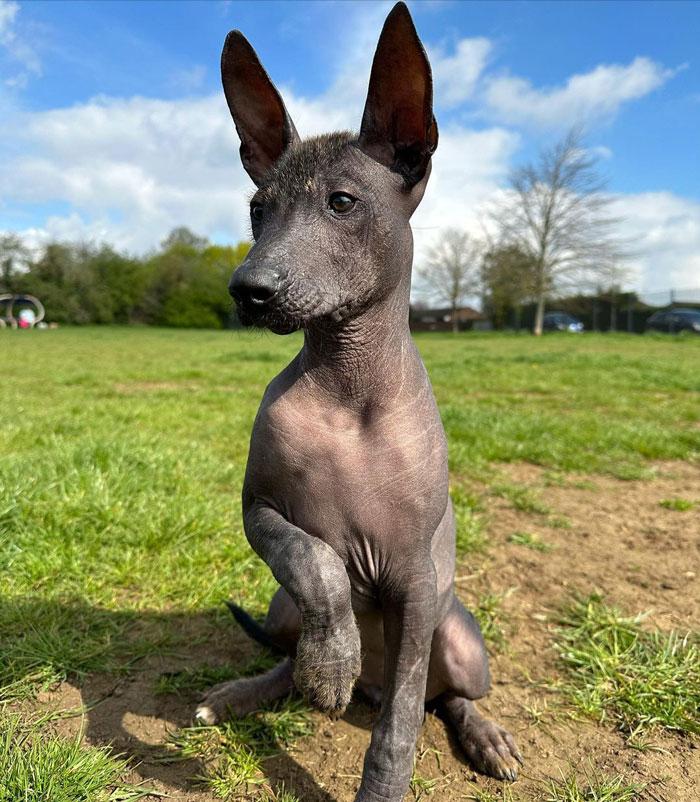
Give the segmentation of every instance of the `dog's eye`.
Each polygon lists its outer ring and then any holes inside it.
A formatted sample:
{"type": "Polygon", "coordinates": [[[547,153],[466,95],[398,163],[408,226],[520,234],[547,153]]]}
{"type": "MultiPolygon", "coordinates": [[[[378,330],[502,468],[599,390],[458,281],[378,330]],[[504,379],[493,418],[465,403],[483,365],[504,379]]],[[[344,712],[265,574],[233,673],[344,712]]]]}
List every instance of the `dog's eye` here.
{"type": "Polygon", "coordinates": [[[332,210],[339,214],[344,214],[350,212],[354,207],[356,203],[356,199],[344,192],[334,192],[329,199],[329,205],[332,210]]]}
{"type": "Polygon", "coordinates": [[[253,222],[258,222],[262,221],[263,217],[263,213],[264,209],[262,204],[258,202],[252,202],[250,208],[250,212],[251,218],[253,222]]]}

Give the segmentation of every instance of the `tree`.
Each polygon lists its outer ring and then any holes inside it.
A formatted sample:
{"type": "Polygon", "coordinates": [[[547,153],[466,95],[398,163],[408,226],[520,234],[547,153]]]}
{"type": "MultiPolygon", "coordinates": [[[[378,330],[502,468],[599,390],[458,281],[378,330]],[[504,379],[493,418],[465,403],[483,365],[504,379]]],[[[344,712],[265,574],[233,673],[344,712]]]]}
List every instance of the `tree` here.
{"type": "Polygon", "coordinates": [[[146,258],[132,257],[119,252],[110,246],[79,243],[49,243],[31,260],[16,236],[0,237],[0,287],[6,286],[10,292],[27,292],[35,295],[43,302],[49,320],[69,324],[153,323],[159,325],[221,328],[231,323],[232,302],[227,287],[232,271],[244,260],[251,243],[242,242],[234,246],[215,246],[184,228],[174,229],[162,245],[161,250],[146,258]],[[25,260],[25,269],[16,269],[21,260],[25,260]]]}
{"type": "Polygon", "coordinates": [[[18,292],[21,281],[21,267],[26,267],[29,260],[29,252],[17,235],[9,233],[0,236],[0,292],[18,292]]]}
{"type": "Polygon", "coordinates": [[[516,245],[496,245],[488,250],[483,256],[481,268],[482,302],[485,313],[489,315],[496,329],[501,329],[506,325],[509,313],[514,310],[516,314],[516,326],[519,327],[520,308],[527,301],[532,298],[534,282],[534,263],[531,257],[516,245]]]}
{"type": "Polygon", "coordinates": [[[629,277],[629,269],[618,259],[612,258],[603,263],[600,270],[600,284],[603,291],[598,294],[605,296],[610,305],[610,331],[617,331],[617,314],[620,298],[623,292],[623,286],[629,277]]]}
{"type": "Polygon", "coordinates": [[[152,257],[146,265],[147,280],[141,308],[141,316],[147,322],[161,325],[178,327],[221,328],[227,325],[231,316],[232,303],[227,286],[234,269],[243,261],[250,247],[249,243],[241,243],[235,247],[225,246],[205,245],[206,241],[194,235],[186,237],[174,236],[174,232],[163,242],[163,250],[152,257]]]}
{"type": "Polygon", "coordinates": [[[546,298],[555,291],[596,284],[596,278],[612,260],[620,260],[623,256],[622,242],[613,235],[619,221],[610,214],[611,198],[604,193],[605,185],[599,174],[597,160],[584,147],[580,129],[573,129],[560,141],[540,154],[538,160],[514,171],[510,179],[510,190],[502,201],[491,210],[490,217],[501,241],[516,246],[533,261],[533,299],[536,304],[534,334],[541,335],[546,298]]]}
{"type": "Polygon", "coordinates": [[[206,237],[202,237],[193,233],[190,229],[185,226],[180,226],[173,229],[170,233],[161,243],[162,250],[166,251],[177,245],[181,245],[188,246],[196,250],[203,250],[208,244],[206,237]]]}
{"type": "Polygon", "coordinates": [[[466,298],[477,293],[479,286],[479,260],[482,247],[481,243],[470,236],[467,232],[448,227],[444,232],[439,242],[428,250],[425,263],[416,270],[418,277],[438,301],[449,304],[453,331],[458,331],[457,309],[466,302],[466,298]]]}

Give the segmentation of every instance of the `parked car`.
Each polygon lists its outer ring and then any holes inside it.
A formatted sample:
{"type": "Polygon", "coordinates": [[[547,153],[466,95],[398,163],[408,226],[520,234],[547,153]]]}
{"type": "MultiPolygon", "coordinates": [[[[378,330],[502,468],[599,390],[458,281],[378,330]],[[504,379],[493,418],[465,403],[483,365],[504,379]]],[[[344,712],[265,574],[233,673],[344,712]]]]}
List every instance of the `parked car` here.
{"type": "Polygon", "coordinates": [[[545,314],[543,318],[543,331],[567,331],[577,333],[583,332],[584,328],[584,324],[579,320],[573,316],[567,313],[559,311],[553,311],[545,314]]]}
{"type": "Polygon", "coordinates": [[[685,331],[700,333],[700,310],[692,309],[677,308],[654,313],[646,322],[646,330],[669,333],[678,333],[685,331]]]}

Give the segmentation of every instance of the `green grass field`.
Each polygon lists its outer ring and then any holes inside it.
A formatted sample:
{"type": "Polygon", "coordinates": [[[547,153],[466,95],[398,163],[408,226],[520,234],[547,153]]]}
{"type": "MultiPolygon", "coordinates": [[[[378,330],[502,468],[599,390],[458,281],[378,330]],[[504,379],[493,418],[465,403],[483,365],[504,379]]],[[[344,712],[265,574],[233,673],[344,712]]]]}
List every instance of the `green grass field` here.
{"type": "MultiPolygon", "coordinates": [[[[282,338],[260,333],[95,328],[32,332],[0,331],[2,450],[0,471],[0,698],[13,705],[64,678],[80,678],[91,672],[127,672],[148,654],[198,646],[180,625],[184,619],[199,615],[206,624],[203,639],[229,620],[221,602],[233,595],[260,615],[275,586],[267,569],[252,553],[242,533],[239,498],[251,425],[265,384],[300,348],[300,336],[282,338]]],[[[426,334],[416,338],[431,375],[450,443],[450,462],[462,549],[487,548],[478,529],[478,501],[462,490],[462,482],[477,476],[516,504],[536,504],[536,500],[503,482],[498,464],[525,460],[557,471],[639,478],[653,474],[652,460],[697,460],[700,453],[700,338],[640,337],[592,335],[533,338],[526,336],[426,334]]],[[[70,763],[87,782],[79,799],[100,800],[108,787],[113,799],[138,799],[140,790],[119,787],[112,756],[41,736],[43,721],[0,708],[0,772],[15,748],[27,758],[15,767],[10,790],[0,790],[0,802],[27,800],[74,802],[70,792],[41,795],[30,775],[39,767],[58,776],[70,763]]],[[[263,799],[290,798],[272,788],[263,799]]],[[[524,546],[547,548],[523,534],[524,546]]],[[[303,729],[303,711],[291,730],[303,729]]]]}

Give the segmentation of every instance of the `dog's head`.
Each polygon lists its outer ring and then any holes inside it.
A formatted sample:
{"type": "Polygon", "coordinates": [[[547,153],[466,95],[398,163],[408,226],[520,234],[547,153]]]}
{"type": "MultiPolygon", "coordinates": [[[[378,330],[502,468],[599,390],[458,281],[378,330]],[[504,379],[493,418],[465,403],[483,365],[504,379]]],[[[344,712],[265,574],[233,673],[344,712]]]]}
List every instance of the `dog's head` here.
{"type": "Polygon", "coordinates": [[[226,98],[241,141],[240,152],[243,166],[258,187],[249,204],[254,243],[244,263],[235,271],[229,286],[243,324],[265,326],[278,333],[287,333],[320,319],[338,325],[395,289],[412,260],[412,238],[408,220],[423,196],[438,138],[437,127],[432,110],[432,82],[430,66],[405,4],[398,3],[386,19],[376,51],[359,135],[337,133],[301,141],[280,96],[245,37],[238,30],[228,34],[222,55],[222,79],[226,98]]]}

